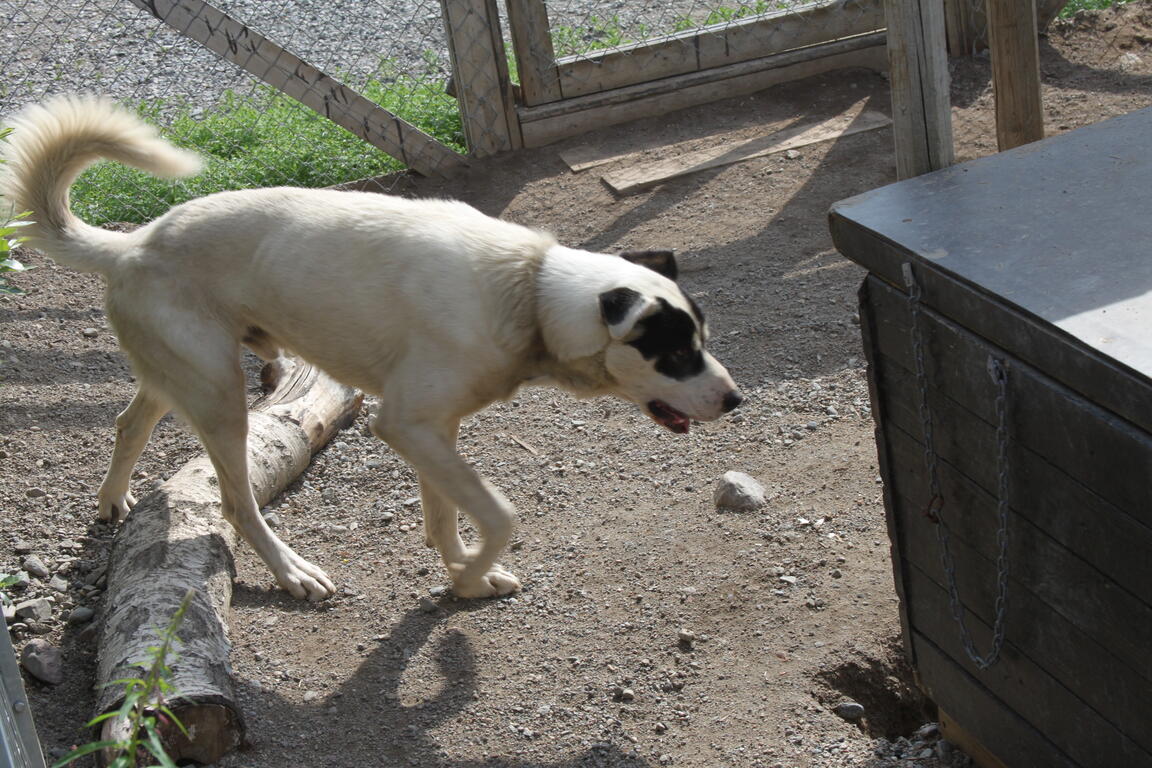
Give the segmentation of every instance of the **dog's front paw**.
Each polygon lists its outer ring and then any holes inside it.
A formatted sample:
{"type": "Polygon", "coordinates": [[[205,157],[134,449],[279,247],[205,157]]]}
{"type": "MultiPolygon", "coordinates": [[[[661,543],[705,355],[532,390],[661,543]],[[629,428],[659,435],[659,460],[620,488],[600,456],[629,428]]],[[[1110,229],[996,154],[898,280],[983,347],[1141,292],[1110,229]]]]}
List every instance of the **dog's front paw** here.
{"type": "Polygon", "coordinates": [[[454,576],[452,589],[455,595],[461,598],[485,598],[501,596],[511,594],[521,589],[521,585],[516,576],[497,564],[493,564],[486,573],[473,575],[466,569],[454,576]]]}
{"type": "Polygon", "coordinates": [[[129,490],[119,494],[107,493],[100,491],[98,495],[98,518],[102,521],[124,521],[132,507],[136,505],[136,500],[129,490]]]}
{"type": "Polygon", "coordinates": [[[297,599],[305,599],[311,602],[322,600],[336,593],[335,586],[323,570],[297,555],[290,550],[285,560],[276,571],[275,575],[279,585],[297,599]]]}

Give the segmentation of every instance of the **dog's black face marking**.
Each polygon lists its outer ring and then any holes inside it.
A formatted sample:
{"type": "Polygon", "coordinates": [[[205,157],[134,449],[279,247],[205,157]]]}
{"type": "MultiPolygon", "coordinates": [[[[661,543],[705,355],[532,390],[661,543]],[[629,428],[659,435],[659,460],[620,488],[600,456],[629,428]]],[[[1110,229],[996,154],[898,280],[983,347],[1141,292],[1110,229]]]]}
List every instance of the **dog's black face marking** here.
{"type": "Polygon", "coordinates": [[[630,288],[622,287],[600,294],[599,298],[602,318],[610,327],[623,321],[629,310],[634,304],[642,298],[638,292],[630,288]]]}
{"type": "Polygon", "coordinates": [[[674,252],[669,250],[657,250],[635,251],[630,250],[619,253],[621,258],[654,271],[675,282],[678,276],[678,268],[674,256],[674,252]]]}
{"type": "Polygon", "coordinates": [[[636,326],[641,330],[640,336],[628,343],[637,349],[646,360],[655,360],[654,368],[663,375],[681,382],[702,373],[705,367],[705,361],[701,347],[695,343],[698,328],[697,324],[687,312],[671,305],[664,298],[659,298],[660,309],[655,313],[641,320],[636,326]]]}

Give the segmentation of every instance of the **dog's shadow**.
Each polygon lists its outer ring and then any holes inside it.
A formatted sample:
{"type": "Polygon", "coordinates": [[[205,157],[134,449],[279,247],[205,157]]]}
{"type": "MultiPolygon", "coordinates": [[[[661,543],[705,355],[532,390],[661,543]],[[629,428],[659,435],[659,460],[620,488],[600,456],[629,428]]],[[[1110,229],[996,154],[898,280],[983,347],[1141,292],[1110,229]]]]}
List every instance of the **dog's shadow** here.
{"type": "MultiPolygon", "coordinates": [[[[443,600],[435,614],[416,608],[404,614],[388,633],[372,640],[376,647],[365,656],[354,658],[360,667],[341,687],[309,703],[289,702],[269,687],[238,682],[238,693],[248,712],[250,741],[244,752],[254,759],[266,746],[272,755],[292,746],[291,739],[303,737],[298,745],[306,752],[327,737],[336,741],[328,744],[329,761],[309,761],[313,765],[360,765],[469,768],[570,768],[605,765],[627,768],[651,768],[653,763],[605,743],[550,761],[496,753],[511,722],[498,715],[491,724],[478,714],[469,719],[468,707],[479,698],[477,659],[467,635],[450,627],[453,617],[459,613],[492,608],[492,602],[443,600]],[[453,719],[461,725],[453,740],[483,750],[485,757],[454,759],[445,754],[450,745],[438,743],[433,730],[451,728],[453,719]],[[311,724],[325,723],[330,735],[313,733],[311,724]],[[500,733],[489,750],[487,732],[500,733]],[[257,718],[269,718],[272,724],[250,722],[257,718]]],[[[253,605],[279,599],[276,594],[244,589],[237,603],[253,605]]]]}

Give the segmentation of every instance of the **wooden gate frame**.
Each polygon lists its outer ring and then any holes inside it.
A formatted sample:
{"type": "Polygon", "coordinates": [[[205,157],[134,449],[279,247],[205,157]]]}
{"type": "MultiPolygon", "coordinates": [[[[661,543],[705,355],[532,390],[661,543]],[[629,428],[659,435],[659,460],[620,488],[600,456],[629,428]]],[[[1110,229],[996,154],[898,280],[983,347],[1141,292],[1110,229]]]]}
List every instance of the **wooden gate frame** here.
{"type": "Polygon", "coordinates": [[[544,0],[506,0],[512,42],[520,77],[520,103],[515,111],[524,147],[538,146],[605,125],[615,124],[763,89],[772,85],[846,67],[886,68],[883,4],[878,0],[843,0],[770,13],[577,56],[556,57],[544,0]],[[764,42],[772,33],[780,33],[781,43],[764,42]]]}

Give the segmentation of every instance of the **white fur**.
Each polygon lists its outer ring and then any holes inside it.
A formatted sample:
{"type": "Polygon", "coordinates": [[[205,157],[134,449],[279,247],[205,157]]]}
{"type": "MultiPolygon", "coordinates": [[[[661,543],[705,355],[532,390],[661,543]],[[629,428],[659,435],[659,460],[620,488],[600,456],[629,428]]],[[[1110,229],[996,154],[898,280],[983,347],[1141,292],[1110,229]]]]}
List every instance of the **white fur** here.
{"type": "Polygon", "coordinates": [[[282,188],[220,193],[185,203],[132,234],[114,234],[83,224],[67,208],[67,187],[83,168],[100,156],[127,161],[156,173],[183,174],[197,167],[194,157],[165,143],[135,117],[104,100],[64,98],[27,111],[15,119],[2,193],[34,214],[33,243],[69,267],[102,273],[107,281],[107,314],[138,377],[140,391],[117,420],[117,441],[108,472],[99,491],[99,515],[107,519],[126,514],[132,503],[129,475],[154,425],[170,408],[178,411],[199,434],[219,476],[223,514],[264,559],[282,586],[298,597],[321,599],[335,589],[326,575],[279,540],[260,517],[248,480],[245,442],[247,414],[238,352],[242,342],[267,359],[287,349],[337,378],[381,399],[370,428],[412,464],[420,476],[428,545],[437,547],[461,597],[503,595],[520,587],[515,577],[495,562],[513,531],[513,507],[455,453],[459,420],[496,399],[509,397],[524,381],[551,381],[582,395],[614,393],[641,405],[660,398],[694,419],[716,419],[735,387],[726,371],[709,356],[706,373],[681,383],[661,376],[630,346],[620,342],[646,309],[627,319],[615,340],[600,315],[598,296],[623,285],[645,295],[687,309],[687,300],[672,281],[620,258],[561,247],[547,234],[491,218],[460,202],[407,200],[375,194],[282,188]],[[469,514],[481,534],[480,544],[466,547],[458,532],[457,509],[469,514]]]}

